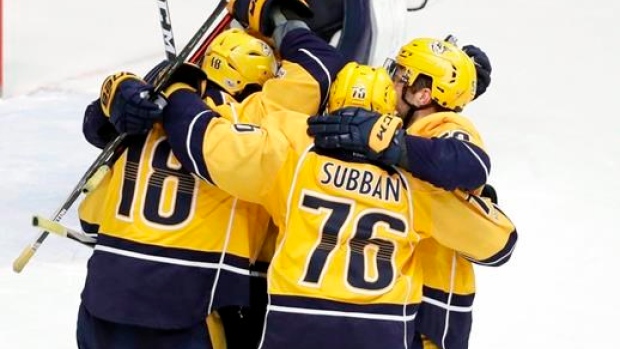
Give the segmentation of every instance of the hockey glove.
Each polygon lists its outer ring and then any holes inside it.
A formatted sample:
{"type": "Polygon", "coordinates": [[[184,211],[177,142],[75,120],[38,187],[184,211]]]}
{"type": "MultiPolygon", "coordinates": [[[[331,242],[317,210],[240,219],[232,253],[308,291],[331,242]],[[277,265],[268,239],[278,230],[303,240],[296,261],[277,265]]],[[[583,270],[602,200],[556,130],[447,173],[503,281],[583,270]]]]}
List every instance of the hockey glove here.
{"type": "Polygon", "coordinates": [[[476,92],[474,99],[478,98],[481,95],[486,91],[491,82],[491,77],[492,67],[489,59],[486,53],[479,48],[473,45],[467,45],[463,47],[463,51],[470,57],[472,58],[475,64],[477,77],[477,81],[476,92]]]}
{"type": "Polygon", "coordinates": [[[268,37],[271,36],[275,27],[273,11],[279,7],[284,12],[293,13],[303,18],[310,18],[313,14],[308,4],[305,0],[231,0],[228,5],[227,8],[233,17],[245,27],[268,37]]]}
{"type": "Polygon", "coordinates": [[[89,104],[85,110],[83,124],[83,133],[87,141],[92,145],[98,148],[102,149],[112,140],[118,135],[118,133],[105,115],[101,107],[101,104],[99,98],[89,104]]]}
{"type": "Polygon", "coordinates": [[[142,134],[150,130],[155,122],[162,119],[163,109],[165,105],[165,98],[158,96],[152,100],[151,95],[153,87],[142,80],[132,73],[121,72],[107,77],[102,86],[100,96],[101,107],[105,115],[109,117],[117,132],[131,135],[136,134],[142,134]]]}
{"type": "Polygon", "coordinates": [[[402,120],[396,116],[387,114],[383,115],[360,108],[343,108],[330,115],[313,116],[308,119],[308,134],[314,137],[315,144],[318,148],[329,149],[344,149],[362,155],[368,159],[380,162],[389,166],[398,164],[403,154],[404,142],[404,133],[402,129],[402,120]]]}
{"type": "MultiPolygon", "coordinates": [[[[188,88],[197,93],[203,98],[206,92],[207,82],[207,75],[201,68],[194,64],[190,63],[184,63],[171,75],[163,89],[167,98],[172,93],[180,88],[188,88]]],[[[160,80],[162,75],[168,70],[172,63],[170,61],[164,60],[151,69],[145,76],[144,80],[151,84],[155,84],[160,80]]]]}

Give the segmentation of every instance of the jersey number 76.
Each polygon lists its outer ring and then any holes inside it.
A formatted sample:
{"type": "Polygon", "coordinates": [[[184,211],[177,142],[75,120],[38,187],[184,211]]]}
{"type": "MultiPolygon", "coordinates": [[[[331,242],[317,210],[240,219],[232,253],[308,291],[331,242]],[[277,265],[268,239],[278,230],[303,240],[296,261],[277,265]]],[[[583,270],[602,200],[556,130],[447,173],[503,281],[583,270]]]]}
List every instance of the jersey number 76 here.
{"type": "Polygon", "coordinates": [[[349,287],[365,293],[381,292],[393,284],[396,274],[394,257],[396,252],[396,243],[389,239],[375,237],[375,232],[380,224],[385,227],[385,231],[400,237],[407,236],[407,224],[402,216],[380,209],[373,209],[363,210],[351,218],[355,203],[345,199],[328,196],[304,190],[301,200],[301,209],[308,212],[325,216],[322,226],[319,232],[320,239],[306,262],[306,268],[301,283],[310,286],[319,286],[327,269],[338,267],[329,265],[333,255],[338,249],[347,249],[346,263],[343,271],[346,275],[345,280],[349,287]],[[353,231],[344,241],[340,241],[344,231],[351,220],[354,225],[353,231]]]}

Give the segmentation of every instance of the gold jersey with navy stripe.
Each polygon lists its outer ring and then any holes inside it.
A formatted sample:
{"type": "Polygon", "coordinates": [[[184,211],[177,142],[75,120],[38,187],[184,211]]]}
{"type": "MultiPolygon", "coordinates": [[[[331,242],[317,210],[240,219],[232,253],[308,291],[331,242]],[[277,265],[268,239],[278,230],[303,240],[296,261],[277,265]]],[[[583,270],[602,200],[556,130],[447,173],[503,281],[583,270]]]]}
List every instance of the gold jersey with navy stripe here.
{"type": "MultiPolygon", "coordinates": [[[[334,336],[351,348],[403,347],[412,340],[416,310],[421,301],[423,275],[415,249],[420,239],[431,237],[473,259],[482,260],[496,258],[517,235],[509,219],[485,199],[462,193],[458,195],[441,190],[396,169],[386,169],[367,163],[358,162],[344,154],[329,156],[314,149],[312,139],[306,135],[306,115],[292,112],[275,112],[264,117],[261,126],[234,124],[210,111],[173,108],[164,113],[164,124],[175,153],[191,172],[244,200],[259,203],[267,209],[278,228],[275,253],[268,271],[269,302],[262,345],[270,348],[334,346],[334,336]],[[378,344],[369,339],[379,337],[385,340],[378,344]],[[347,336],[341,337],[345,327],[347,336]]],[[[170,105],[191,105],[195,98],[189,92],[171,96],[170,105]]]]}
{"type": "Polygon", "coordinates": [[[160,328],[180,328],[204,320],[209,311],[223,305],[249,303],[249,261],[256,257],[266,232],[269,216],[260,206],[244,202],[186,172],[172,154],[161,125],[157,125],[142,139],[133,141],[115,164],[113,170],[100,187],[83,201],[80,208],[81,219],[87,222],[94,217],[91,212],[99,212],[96,223],[99,227],[98,241],[89,263],[89,271],[85,288],[82,295],[85,306],[96,316],[111,321],[160,328]]]}
{"type": "MultiPolygon", "coordinates": [[[[427,337],[424,343],[424,348],[445,348],[464,349],[468,347],[469,336],[472,323],[472,311],[475,292],[475,277],[472,262],[464,257],[456,251],[439,243],[432,238],[420,242],[417,250],[424,270],[424,281],[423,300],[417,320],[417,330],[427,337]]],[[[433,113],[416,121],[406,130],[408,134],[429,138],[436,137],[442,138],[451,137],[474,145],[483,150],[486,149],[479,133],[471,121],[459,114],[451,112],[433,113]]],[[[490,265],[500,265],[506,260],[507,256],[493,261],[488,261],[490,265]]],[[[509,255],[513,249],[507,249],[509,255]]]]}

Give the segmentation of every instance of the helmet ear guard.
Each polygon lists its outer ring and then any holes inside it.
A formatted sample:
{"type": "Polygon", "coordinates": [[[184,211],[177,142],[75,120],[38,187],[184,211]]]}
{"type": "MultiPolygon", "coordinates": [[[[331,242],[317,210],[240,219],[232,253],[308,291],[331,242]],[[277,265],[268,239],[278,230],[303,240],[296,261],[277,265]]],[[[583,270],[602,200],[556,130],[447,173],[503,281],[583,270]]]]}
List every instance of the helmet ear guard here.
{"type": "Polygon", "coordinates": [[[273,51],[269,45],[238,28],[233,28],[225,31],[216,37],[207,50],[202,63],[202,69],[207,73],[209,80],[215,83],[231,95],[236,95],[244,91],[247,86],[256,85],[261,86],[269,79],[275,76],[277,69],[277,62],[273,51]]]}
{"type": "Polygon", "coordinates": [[[466,53],[456,46],[454,37],[450,36],[448,41],[428,38],[415,39],[402,47],[395,60],[396,66],[403,67],[407,85],[411,86],[420,75],[426,75],[432,79],[431,97],[437,104],[444,108],[459,112],[474,98],[476,89],[476,70],[473,62],[466,53]]]}
{"type": "Polygon", "coordinates": [[[365,65],[361,65],[355,62],[350,62],[341,69],[333,83],[330,89],[327,112],[332,113],[336,110],[348,107],[358,107],[384,114],[394,113],[396,105],[396,93],[391,79],[387,71],[383,68],[375,68],[365,65]]]}

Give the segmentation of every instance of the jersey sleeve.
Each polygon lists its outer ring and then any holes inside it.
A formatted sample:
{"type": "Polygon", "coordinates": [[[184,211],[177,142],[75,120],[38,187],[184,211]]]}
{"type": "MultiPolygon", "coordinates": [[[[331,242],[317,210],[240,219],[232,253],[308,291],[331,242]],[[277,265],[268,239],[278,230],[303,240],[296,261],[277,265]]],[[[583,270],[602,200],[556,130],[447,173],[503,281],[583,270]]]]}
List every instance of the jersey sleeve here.
{"type": "Polygon", "coordinates": [[[516,228],[510,219],[496,206],[488,199],[477,196],[461,191],[449,192],[440,190],[420,181],[416,181],[413,187],[414,216],[414,229],[424,235],[433,237],[442,245],[460,252],[466,258],[476,263],[491,266],[500,266],[510,259],[518,237],[516,228]]]}
{"type": "Polygon", "coordinates": [[[449,190],[462,189],[470,191],[474,191],[486,183],[491,166],[490,158],[484,149],[484,145],[479,134],[471,122],[456,113],[447,112],[433,114],[415,122],[407,130],[407,135],[405,139],[407,154],[407,161],[404,167],[415,176],[443,189],[449,190]]]}
{"type": "MultiPolygon", "coordinates": [[[[309,79],[314,84],[318,87],[319,104],[313,104],[311,109],[307,109],[289,108],[289,109],[308,114],[314,114],[323,109],[327,102],[329,89],[336,75],[347,62],[344,56],[335,48],[331,46],[317,35],[307,29],[299,28],[288,33],[284,38],[280,48],[280,53],[283,63],[282,68],[279,75],[288,79],[293,79],[299,83],[309,79]],[[307,78],[298,73],[300,69],[306,72],[307,78]]],[[[286,95],[285,90],[278,88],[279,95],[282,96],[286,95]]],[[[280,103],[289,104],[286,100],[280,99],[280,103]]],[[[272,87],[265,84],[264,89],[272,87]]]]}

